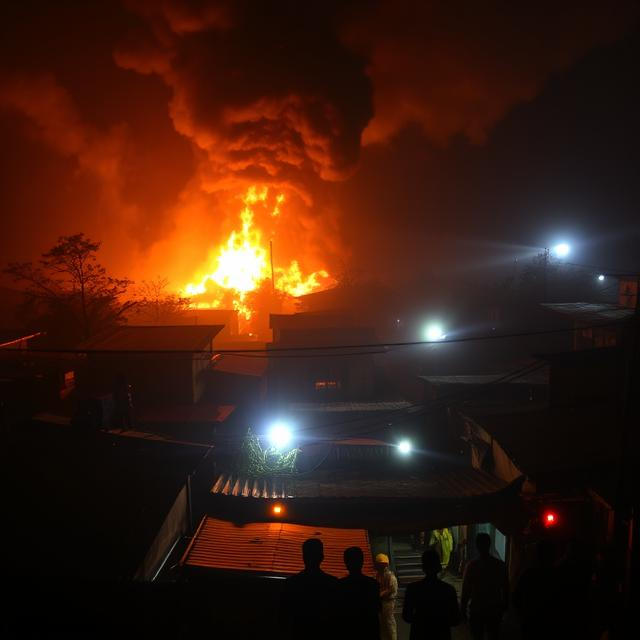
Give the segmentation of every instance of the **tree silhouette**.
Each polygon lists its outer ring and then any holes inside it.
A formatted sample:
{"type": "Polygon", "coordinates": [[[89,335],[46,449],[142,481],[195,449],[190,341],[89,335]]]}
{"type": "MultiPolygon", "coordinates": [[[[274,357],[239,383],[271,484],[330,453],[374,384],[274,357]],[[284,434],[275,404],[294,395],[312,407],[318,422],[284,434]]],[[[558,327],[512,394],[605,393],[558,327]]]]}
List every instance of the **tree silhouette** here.
{"type": "Polygon", "coordinates": [[[189,298],[180,296],[175,293],[168,291],[169,282],[167,278],[159,276],[152,280],[143,280],[137,288],[136,295],[136,304],[133,311],[136,321],[155,324],[167,324],[173,322],[188,309],[191,302],[189,298]]]}
{"type": "Polygon", "coordinates": [[[80,338],[86,338],[121,321],[123,313],[136,301],[123,302],[122,299],[132,282],[127,279],[114,278],[108,275],[105,268],[97,261],[97,254],[102,243],[91,241],[83,233],[60,237],[57,243],[36,262],[10,263],[5,271],[17,281],[26,285],[28,312],[36,322],[43,324],[54,336],[75,342],[80,338]]]}

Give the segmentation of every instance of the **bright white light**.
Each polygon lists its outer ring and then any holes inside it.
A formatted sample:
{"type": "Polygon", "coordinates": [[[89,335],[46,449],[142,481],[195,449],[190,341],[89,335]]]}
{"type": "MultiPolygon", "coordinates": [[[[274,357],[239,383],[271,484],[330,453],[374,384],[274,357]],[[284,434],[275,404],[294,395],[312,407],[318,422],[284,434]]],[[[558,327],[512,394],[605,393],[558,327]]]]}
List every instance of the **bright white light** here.
{"type": "Polygon", "coordinates": [[[560,258],[563,258],[568,256],[571,250],[570,245],[566,243],[560,243],[553,248],[553,251],[556,256],[560,258]]]}
{"type": "Polygon", "coordinates": [[[280,449],[284,448],[291,443],[292,435],[291,430],[284,423],[277,423],[269,430],[269,439],[273,447],[280,449]]]}
{"type": "Polygon", "coordinates": [[[603,280],[604,282],[605,278],[604,274],[600,274],[597,279],[602,282],[603,280]]]}
{"type": "Polygon", "coordinates": [[[404,455],[408,455],[412,450],[412,446],[409,440],[402,440],[398,445],[398,449],[400,453],[404,455]]]}
{"type": "Polygon", "coordinates": [[[437,341],[442,340],[446,338],[446,334],[443,333],[441,325],[433,323],[427,326],[425,330],[425,336],[428,341],[437,341]]]}

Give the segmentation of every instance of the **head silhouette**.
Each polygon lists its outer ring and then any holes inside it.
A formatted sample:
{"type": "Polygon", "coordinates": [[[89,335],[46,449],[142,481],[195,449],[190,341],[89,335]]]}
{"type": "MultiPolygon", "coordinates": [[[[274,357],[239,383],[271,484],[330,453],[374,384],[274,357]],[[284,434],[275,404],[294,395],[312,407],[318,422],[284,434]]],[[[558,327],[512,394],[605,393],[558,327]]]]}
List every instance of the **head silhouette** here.
{"type": "Polygon", "coordinates": [[[476,547],[479,553],[484,556],[489,555],[490,551],[491,541],[489,534],[485,533],[478,533],[476,537],[476,547]]]}
{"type": "Polygon", "coordinates": [[[422,555],[422,567],[424,572],[427,577],[435,577],[441,570],[441,562],[438,553],[433,549],[427,549],[422,555]]]}
{"type": "Polygon", "coordinates": [[[345,565],[350,573],[360,573],[364,563],[364,555],[362,549],[356,546],[345,549],[343,556],[345,565]]]}
{"type": "Polygon", "coordinates": [[[302,551],[303,561],[306,569],[318,569],[324,558],[323,542],[317,538],[309,538],[302,545],[302,551]]]}

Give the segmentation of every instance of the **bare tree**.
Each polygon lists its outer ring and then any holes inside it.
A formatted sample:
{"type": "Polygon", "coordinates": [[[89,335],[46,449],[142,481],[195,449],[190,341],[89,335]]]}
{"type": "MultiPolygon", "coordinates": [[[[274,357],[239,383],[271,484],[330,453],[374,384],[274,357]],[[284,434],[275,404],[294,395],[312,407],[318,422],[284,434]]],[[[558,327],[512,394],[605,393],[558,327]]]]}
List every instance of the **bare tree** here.
{"type": "Polygon", "coordinates": [[[191,300],[168,290],[169,282],[167,278],[159,276],[152,280],[143,280],[137,288],[136,295],[135,320],[157,324],[165,324],[174,320],[190,307],[191,300]]]}
{"type": "MultiPolygon", "coordinates": [[[[17,281],[26,285],[26,290],[33,309],[47,317],[48,321],[71,322],[79,331],[81,337],[86,338],[98,331],[122,320],[122,314],[135,302],[122,300],[132,282],[127,279],[114,278],[108,275],[105,268],[96,260],[101,243],[90,240],[82,233],[73,235],[60,237],[57,243],[36,262],[10,263],[5,271],[17,281]]],[[[74,326],[66,327],[65,333],[73,333],[74,326]]]]}

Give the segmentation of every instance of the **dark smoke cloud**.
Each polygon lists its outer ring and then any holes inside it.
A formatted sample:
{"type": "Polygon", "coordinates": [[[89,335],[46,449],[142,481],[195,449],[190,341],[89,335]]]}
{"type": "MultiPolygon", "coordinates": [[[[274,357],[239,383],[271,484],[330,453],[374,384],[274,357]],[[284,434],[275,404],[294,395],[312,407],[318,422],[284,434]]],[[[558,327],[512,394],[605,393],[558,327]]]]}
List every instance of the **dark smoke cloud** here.
{"type": "Polygon", "coordinates": [[[355,169],[359,155],[361,134],[372,115],[370,83],[364,72],[364,60],[338,40],[333,23],[335,8],[331,3],[235,3],[135,2],[130,6],[144,18],[145,30],[134,35],[116,51],[115,59],[123,68],[160,75],[173,92],[170,108],[175,127],[205,153],[207,163],[203,170],[204,186],[211,191],[253,181],[293,186],[302,193],[307,192],[310,175],[329,181],[344,179],[355,169]]]}
{"type": "Polygon", "coordinates": [[[458,133],[477,143],[484,142],[491,128],[515,105],[535,97],[551,74],[564,70],[593,46],[613,40],[634,24],[638,17],[638,3],[630,1],[614,2],[567,0],[560,2],[515,2],[492,0],[481,2],[441,1],[381,0],[369,11],[355,14],[342,30],[345,41],[369,59],[368,71],[374,87],[375,116],[365,133],[365,143],[387,141],[402,128],[413,123],[419,125],[426,136],[437,143],[443,143],[458,133]]]}
{"type": "MultiPolygon", "coordinates": [[[[475,144],[473,154],[490,153],[491,133],[519,103],[534,102],[550,78],[571,68],[589,49],[620,37],[635,22],[635,2],[564,2],[560,3],[359,1],[227,1],[127,0],[122,4],[109,0],[42,2],[4,3],[0,31],[0,145],[5,170],[0,179],[3,211],[8,212],[0,236],[2,254],[13,259],[28,258],[27,249],[44,250],[59,234],[86,231],[112,248],[113,259],[127,276],[149,275],[142,253],[156,253],[159,274],[179,263],[185,278],[235,224],[238,209],[227,205],[249,181],[293,188],[307,205],[290,199],[280,235],[291,229],[292,246],[301,256],[313,254],[316,268],[332,253],[344,256],[348,243],[376,265],[389,236],[404,224],[420,247],[440,216],[458,224],[459,219],[438,202],[450,203],[449,193],[462,190],[451,176],[459,172],[458,156],[440,173],[441,157],[463,137],[475,144]],[[398,193],[406,195],[410,226],[402,216],[398,193]],[[370,242],[375,251],[358,250],[370,242]]],[[[466,213],[465,231],[474,234],[486,216],[466,213]]],[[[399,250],[410,261],[405,242],[398,242],[399,250]]],[[[390,270],[398,261],[388,251],[390,270]]]]}

